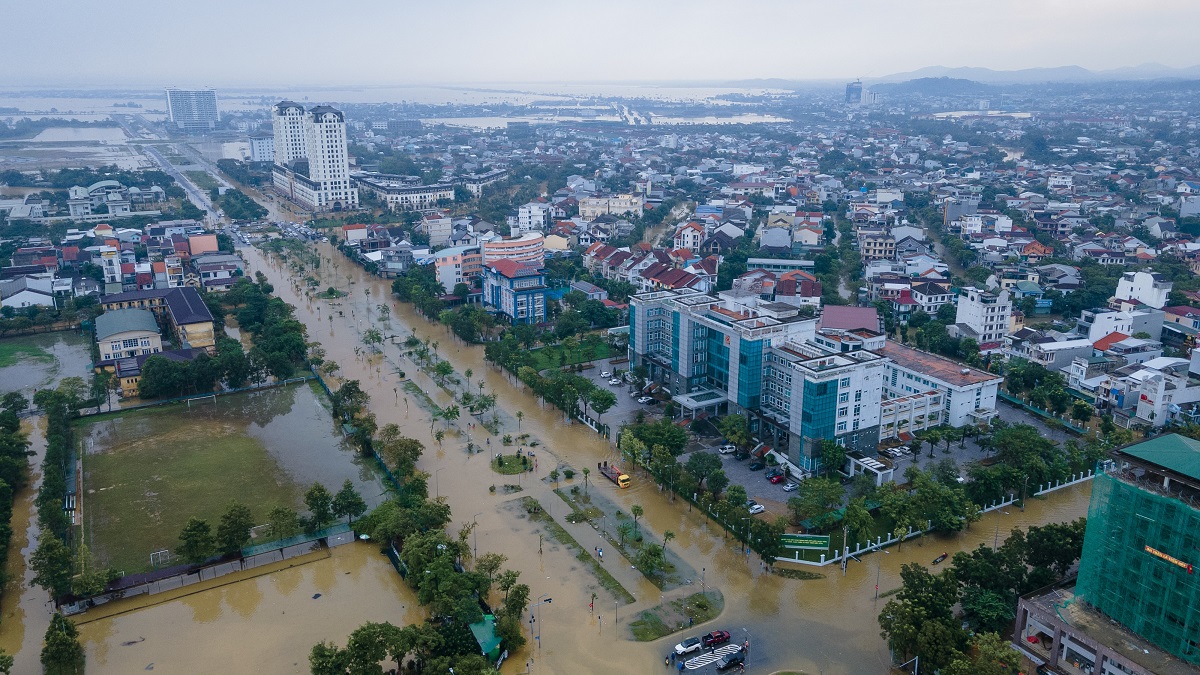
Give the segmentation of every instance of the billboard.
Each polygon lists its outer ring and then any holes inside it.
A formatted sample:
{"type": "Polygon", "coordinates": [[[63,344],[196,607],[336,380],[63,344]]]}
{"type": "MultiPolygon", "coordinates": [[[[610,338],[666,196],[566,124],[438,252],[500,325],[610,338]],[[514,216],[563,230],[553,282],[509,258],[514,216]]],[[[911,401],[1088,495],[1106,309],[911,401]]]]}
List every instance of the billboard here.
{"type": "Polygon", "coordinates": [[[830,536],[826,535],[798,534],[783,534],[781,537],[781,542],[784,548],[791,549],[818,550],[828,550],[830,546],[830,536]]]}

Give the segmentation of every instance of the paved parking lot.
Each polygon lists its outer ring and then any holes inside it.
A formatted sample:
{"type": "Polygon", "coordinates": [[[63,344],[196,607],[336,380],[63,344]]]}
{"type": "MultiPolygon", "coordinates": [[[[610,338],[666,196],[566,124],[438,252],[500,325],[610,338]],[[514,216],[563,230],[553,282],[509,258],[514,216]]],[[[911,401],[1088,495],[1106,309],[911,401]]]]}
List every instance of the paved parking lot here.
{"type": "MultiPolygon", "coordinates": [[[[746,490],[748,497],[762,504],[768,510],[758,517],[770,519],[788,515],[786,504],[787,500],[796,493],[783,491],[784,486],[788,481],[772,484],[768,481],[766,475],[770,467],[754,471],[749,470],[752,459],[738,460],[731,454],[719,455],[722,459],[722,468],[732,484],[742,485],[746,490]]],[[[721,445],[720,438],[706,440],[696,448],[689,446],[688,450],[678,458],[681,463],[686,463],[690,453],[694,451],[703,451],[717,453],[717,448],[721,445]]]]}
{"type": "Polygon", "coordinates": [[[638,412],[644,412],[651,421],[652,415],[661,416],[663,408],[662,403],[642,404],[637,402],[633,386],[623,382],[618,385],[607,384],[611,377],[601,377],[600,373],[612,371],[616,369],[605,361],[595,361],[592,367],[579,374],[589,379],[599,388],[610,390],[617,395],[616,405],[601,416],[600,421],[610,426],[612,430],[611,442],[615,445],[617,441],[617,433],[623,424],[632,423],[636,420],[638,412]]]}

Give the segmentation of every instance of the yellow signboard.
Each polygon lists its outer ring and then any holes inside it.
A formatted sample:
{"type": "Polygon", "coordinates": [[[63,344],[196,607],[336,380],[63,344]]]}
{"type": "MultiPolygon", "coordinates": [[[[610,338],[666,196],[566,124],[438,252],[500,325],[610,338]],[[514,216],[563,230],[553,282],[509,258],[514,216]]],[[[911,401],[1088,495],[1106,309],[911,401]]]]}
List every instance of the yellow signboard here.
{"type": "Polygon", "coordinates": [[[1187,570],[1189,574],[1193,574],[1193,565],[1180,560],[1147,545],[1144,550],[1154,556],[1187,570]]]}

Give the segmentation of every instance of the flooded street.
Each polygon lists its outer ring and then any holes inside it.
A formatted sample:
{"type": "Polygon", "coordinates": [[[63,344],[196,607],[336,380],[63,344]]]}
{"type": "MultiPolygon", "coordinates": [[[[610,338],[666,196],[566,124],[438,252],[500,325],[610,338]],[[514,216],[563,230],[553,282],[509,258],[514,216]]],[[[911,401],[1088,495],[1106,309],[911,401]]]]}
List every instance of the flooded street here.
{"type": "MultiPolygon", "coordinates": [[[[633,473],[634,485],[625,491],[592,479],[589,486],[627,511],[635,503],[645,508],[641,526],[658,536],[669,529],[678,535],[669,546],[701,574],[689,585],[664,593],[667,600],[710,587],[724,592],[725,612],[712,622],[649,644],[631,641],[627,626],[640,610],[655,606],[665,597],[613,549],[603,565],[636,598],[632,605],[617,604],[571,549],[545,536],[543,525],[529,520],[518,502],[532,496],[588,551],[605,543],[589,525],[562,522],[569,507],[553,493],[547,474],[556,466],[580,469],[616,459],[613,448],[584,425],[564,423],[561,411],[542,406],[501,371],[484,363],[482,346],[466,345],[390,298],[390,282],[369,276],[326,244],[316,247],[326,261],[317,272],[321,288],[332,285],[350,293],[337,302],[310,299],[292,284],[287,268],[265,259],[257,250],[244,249],[251,270],[266,273],[280,296],[297,307],[297,316],[340,368],[339,378],[360,380],[380,425],[395,423],[427,446],[419,467],[430,474],[429,492],[447,497],[454,514],[451,530],[476,520],[478,552],[501,552],[531,590],[531,599],[546,594],[554,603],[541,607],[540,646],[534,640],[505,664],[505,673],[662,672],[662,656],[682,637],[721,628],[753,642],[748,672],[800,669],[810,674],[886,673],[888,654],[875,618],[886,599],[874,600],[875,579],[884,593],[898,586],[900,565],[909,562],[928,564],[939,554],[990,544],[1016,527],[1084,516],[1090,485],[1075,486],[1000,514],[989,514],[957,537],[919,539],[851,564],[844,579],[838,567],[806,568],[826,578],[803,582],[763,574],[757,556],[744,554],[699,512],[668,498],[642,473],[633,473]],[[519,431],[540,440],[537,471],[521,476],[499,476],[489,467],[489,453],[466,454],[467,439],[483,444],[487,431],[461,418],[439,446],[432,433],[428,414],[396,374],[399,369],[439,406],[451,398],[387,340],[381,354],[366,356],[360,335],[372,326],[401,340],[409,334],[438,343],[437,353],[453,362],[459,378],[472,369],[471,389],[497,393],[501,434],[518,432],[517,411],[523,413],[519,431]],[[523,490],[511,495],[488,487],[518,482],[523,490]],[[592,592],[598,593],[594,613],[588,608],[592,592]],[[385,319],[377,307],[386,303],[391,308],[385,319]]],[[[301,565],[172,599],[155,595],[152,606],[107,617],[94,613],[81,616],[90,672],[126,673],[152,666],[156,672],[194,672],[198,663],[218,672],[306,673],[309,648],[322,639],[344,644],[347,634],[366,621],[417,622],[424,617],[408,588],[372,543],[337,548],[301,565]]],[[[24,643],[17,664],[35,664],[45,621],[10,616],[10,591],[0,632],[4,646],[24,643]]],[[[21,599],[26,615],[40,608],[21,599]]],[[[22,596],[43,598],[36,589],[22,596]]]]}

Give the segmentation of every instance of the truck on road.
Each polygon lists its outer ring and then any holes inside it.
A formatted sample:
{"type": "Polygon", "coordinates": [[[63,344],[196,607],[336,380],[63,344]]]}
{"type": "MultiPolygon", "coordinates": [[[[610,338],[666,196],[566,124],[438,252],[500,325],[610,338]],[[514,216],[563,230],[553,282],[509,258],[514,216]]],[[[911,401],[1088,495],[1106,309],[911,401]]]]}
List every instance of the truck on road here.
{"type": "Polygon", "coordinates": [[[617,467],[605,462],[598,464],[598,471],[603,475],[623,489],[629,487],[631,483],[631,478],[617,467]]]}

